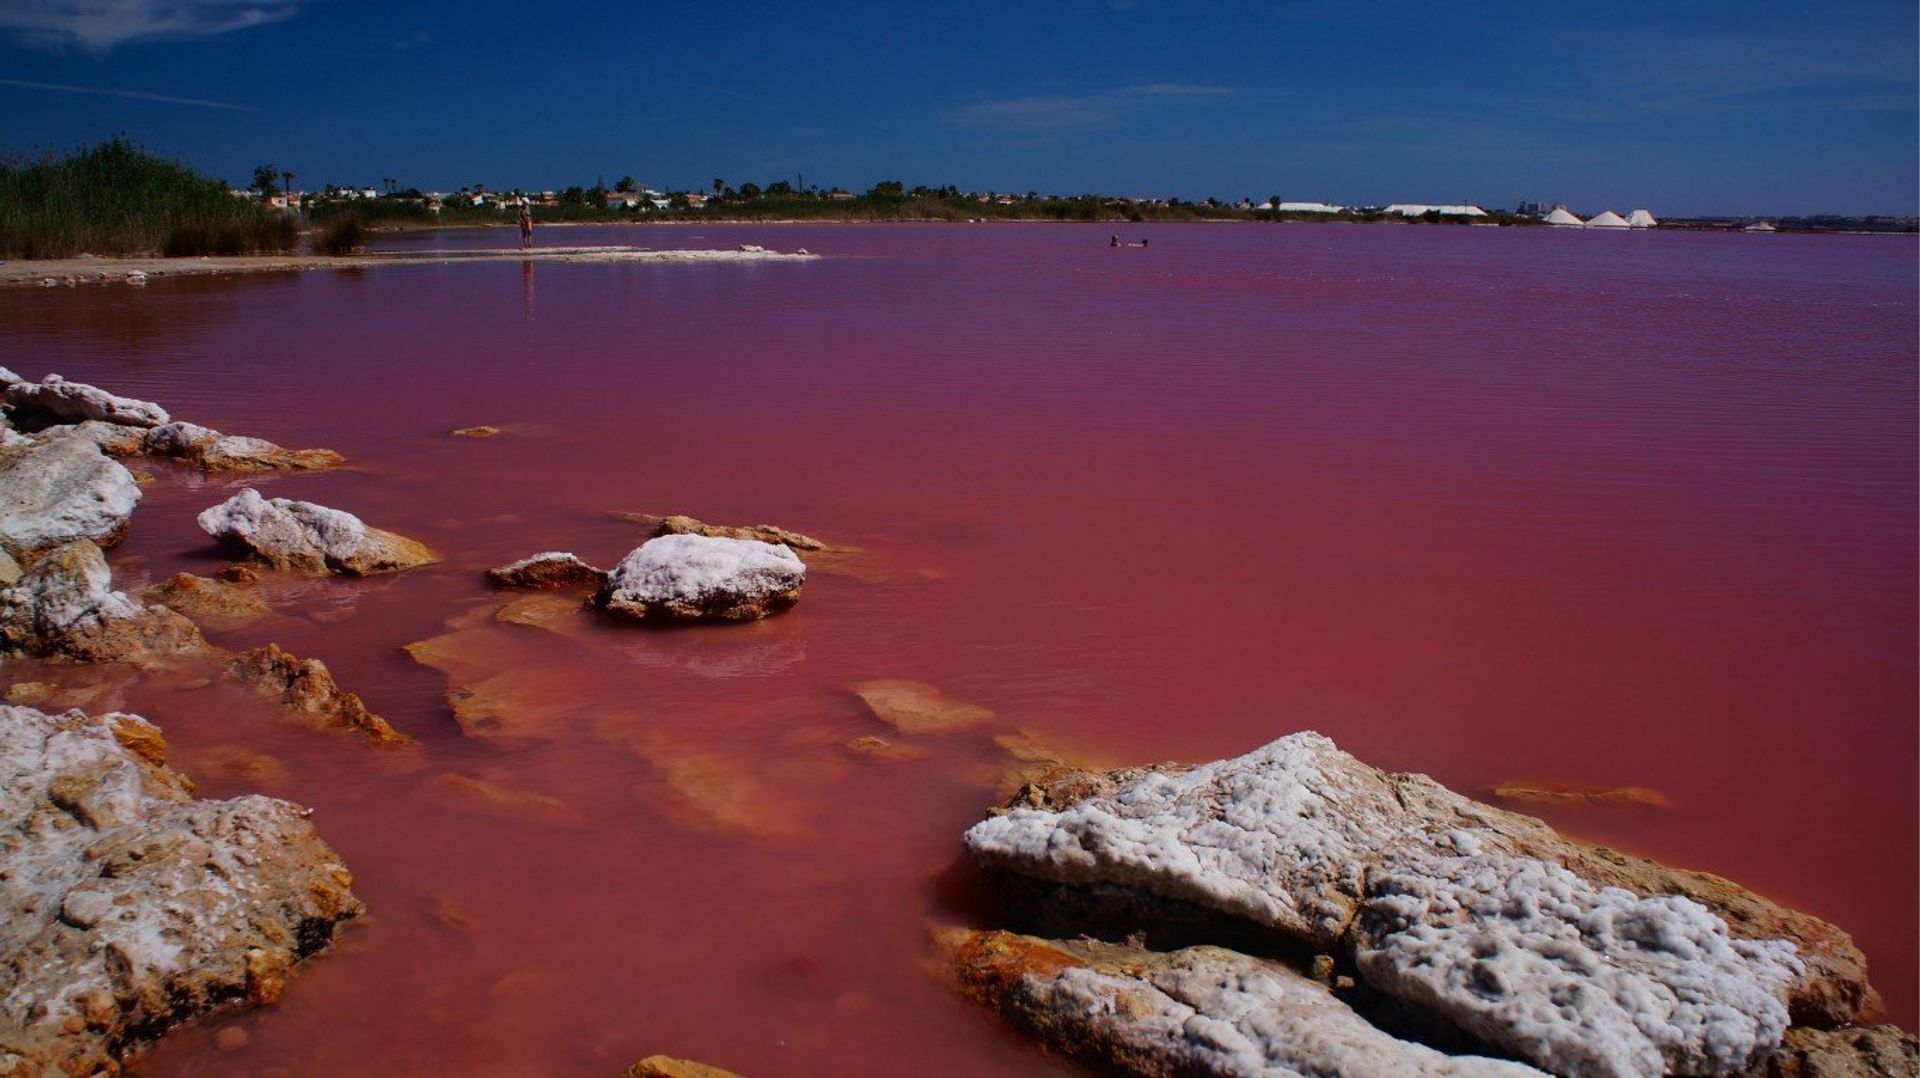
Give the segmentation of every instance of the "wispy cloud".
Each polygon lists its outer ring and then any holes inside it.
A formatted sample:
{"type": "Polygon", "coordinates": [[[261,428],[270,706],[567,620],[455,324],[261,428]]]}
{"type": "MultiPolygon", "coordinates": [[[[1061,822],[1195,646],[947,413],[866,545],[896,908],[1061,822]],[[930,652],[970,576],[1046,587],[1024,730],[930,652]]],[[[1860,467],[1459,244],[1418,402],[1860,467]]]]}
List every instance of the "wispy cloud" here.
{"type": "Polygon", "coordinates": [[[295,0],[0,0],[0,28],[28,45],[53,48],[77,47],[101,53],[128,42],[156,39],[185,39],[211,36],[290,19],[299,9],[295,0]]]}
{"type": "Polygon", "coordinates": [[[1230,96],[1238,91],[1226,86],[1178,83],[1150,83],[1075,94],[1028,96],[977,101],[960,106],[951,112],[951,119],[960,125],[994,132],[1031,137],[1053,137],[1091,132],[1117,127],[1143,107],[1157,100],[1230,96]]]}
{"type": "Polygon", "coordinates": [[[1176,83],[1153,83],[1124,88],[1119,92],[1123,95],[1153,97],[1188,97],[1229,96],[1237,93],[1233,88],[1215,85],[1176,83]]]}
{"type": "Polygon", "coordinates": [[[0,85],[59,92],[118,97],[136,100],[248,112],[259,111],[250,106],[204,99],[169,95],[140,90],[69,85],[0,78],[0,85]]]}

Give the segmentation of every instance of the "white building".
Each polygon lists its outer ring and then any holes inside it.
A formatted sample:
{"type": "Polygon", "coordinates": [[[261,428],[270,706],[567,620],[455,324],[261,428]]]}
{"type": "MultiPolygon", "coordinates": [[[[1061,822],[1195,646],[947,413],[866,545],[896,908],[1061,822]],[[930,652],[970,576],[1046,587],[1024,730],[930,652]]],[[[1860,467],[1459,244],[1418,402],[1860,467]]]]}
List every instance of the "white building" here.
{"type": "Polygon", "coordinates": [[[1347,208],[1322,202],[1277,202],[1269,201],[1254,208],[1260,210],[1287,213],[1324,214],[1336,214],[1345,212],[1347,208]]]}

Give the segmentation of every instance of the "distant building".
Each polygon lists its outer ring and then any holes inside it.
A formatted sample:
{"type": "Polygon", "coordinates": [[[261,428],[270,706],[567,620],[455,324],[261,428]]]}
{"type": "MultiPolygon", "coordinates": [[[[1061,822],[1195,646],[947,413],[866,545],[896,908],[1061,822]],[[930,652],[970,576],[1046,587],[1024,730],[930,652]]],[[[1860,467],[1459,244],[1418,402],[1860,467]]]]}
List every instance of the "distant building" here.
{"type": "Polygon", "coordinates": [[[1254,208],[1259,210],[1283,213],[1336,214],[1346,212],[1346,208],[1322,202],[1277,202],[1269,201],[1254,208]]]}
{"type": "Polygon", "coordinates": [[[1443,216],[1478,217],[1487,216],[1487,212],[1478,206],[1466,205],[1391,204],[1382,212],[1409,217],[1418,217],[1432,212],[1443,216]]]}
{"type": "Polygon", "coordinates": [[[1521,200],[1517,205],[1515,213],[1522,216],[1542,216],[1544,212],[1542,202],[1521,200]]]}

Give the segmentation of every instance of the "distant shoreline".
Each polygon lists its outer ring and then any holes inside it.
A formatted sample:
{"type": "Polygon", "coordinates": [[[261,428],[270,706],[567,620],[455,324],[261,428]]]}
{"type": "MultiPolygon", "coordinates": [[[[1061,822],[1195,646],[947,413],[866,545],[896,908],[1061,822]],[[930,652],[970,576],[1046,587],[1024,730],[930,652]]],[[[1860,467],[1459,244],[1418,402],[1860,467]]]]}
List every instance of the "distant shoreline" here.
{"type": "Polygon", "coordinates": [[[525,263],[534,262],[589,263],[629,262],[671,264],[755,262],[804,262],[818,260],[818,255],[769,251],[710,250],[648,250],[618,247],[555,247],[523,249],[519,247],[457,251],[371,253],[341,256],[301,254],[169,258],[164,256],[103,257],[83,256],[63,259],[19,260],[0,263],[0,287],[40,287],[87,284],[124,284],[134,280],[231,274],[360,269],[389,266],[471,263],[525,263]]]}
{"type": "MultiPolygon", "coordinates": [[[[517,262],[646,262],[661,263],[811,261],[819,255],[770,251],[648,249],[604,246],[504,247],[425,251],[394,250],[338,256],[294,253],[264,255],[169,257],[156,254],[135,256],[76,256],[72,258],[0,261],[0,287],[125,283],[132,277],[158,278],[315,270],[347,270],[410,265],[517,262]]],[[[1129,229],[1147,224],[1246,225],[1282,223],[1227,219],[1213,219],[1133,224],[1023,219],[987,219],[975,222],[929,219],[841,219],[577,221],[543,223],[536,229],[604,227],[669,228],[882,224],[1038,224],[1129,229]]],[[[490,222],[372,226],[368,231],[376,235],[471,230],[513,231],[514,225],[490,222]]],[[[1768,235],[1915,237],[1913,232],[1854,230],[1780,229],[1768,235]]],[[[1747,234],[1738,229],[1662,225],[1653,229],[1633,229],[1631,233],[1747,234]]],[[[1400,222],[1332,220],[1303,223],[1359,226],[1400,222]]],[[[1546,227],[1547,231],[1625,233],[1630,230],[1546,227]]],[[[1491,224],[1460,226],[1468,228],[1502,228],[1491,224]]]]}
{"type": "MultiPolygon", "coordinates": [[[[1542,230],[1556,232],[1637,233],[1745,233],[1739,225],[1693,224],[1691,219],[1670,219],[1653,228],[1618,229],[1506,224],[1465,220],[1433,223],[1416,218],[1396,219],[1300,216],[1277,220],[1237,217],[1202,217],[1134,222],[995,217],[972,219],[956,219],[937,217],[900,218],[892,217],[754,218],[738,217],[545,221],[536,223],[536,231],[553,228],[606,227],[689,227],[723,225],[995,225],[1016,224],[1071,225],[1124,230],[1152,225],[1325,225],[1438,226],[1461,228],[1542,230]]],[[[516,225],[505,220],[437,223],[368,224],[369,234],[390,234],[478,229],[512,230],[516,225]]],[[[1915,230],[1776,227],[1771,234],[1794,235],[1920,236],[1915,230]]]]}

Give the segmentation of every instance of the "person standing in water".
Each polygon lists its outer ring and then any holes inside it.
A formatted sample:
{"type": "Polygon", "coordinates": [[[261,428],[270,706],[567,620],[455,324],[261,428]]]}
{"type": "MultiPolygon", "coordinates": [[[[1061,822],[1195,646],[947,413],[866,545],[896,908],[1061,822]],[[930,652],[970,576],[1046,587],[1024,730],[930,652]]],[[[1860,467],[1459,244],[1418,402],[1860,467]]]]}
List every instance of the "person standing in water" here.
{"type": "Polygon", "coordinates": [[[518,224],[523,248],[530,248],[532,244],[533,221],[530,204],[527,197],[523,196],[519,199],[518,212],[518,224]]]}

